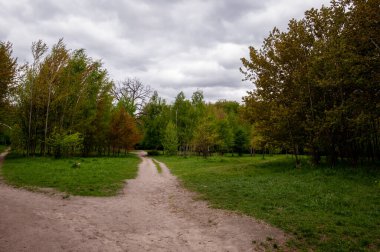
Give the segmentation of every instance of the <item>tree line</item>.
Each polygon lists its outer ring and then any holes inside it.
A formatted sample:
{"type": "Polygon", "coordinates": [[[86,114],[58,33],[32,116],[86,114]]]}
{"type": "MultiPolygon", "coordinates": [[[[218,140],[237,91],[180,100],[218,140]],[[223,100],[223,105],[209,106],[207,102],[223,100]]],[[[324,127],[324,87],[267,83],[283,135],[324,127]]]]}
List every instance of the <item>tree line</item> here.
{"type": "Polygon", "coordinates": [[[191,99],[187,99],[182,91],[179,93],[172,104],[167,104],[165,100],[159,97],[156,91],[142,111],[141,121],[143,132],[143,138],[141,145],[144,149],[160,150],[164,150],[166,154],[174,154],[187,155],[196,153],[205,157],[217,152],[223,155],[226,153],[236,153],[240,155],[247,150],[249,141],[250,127],[242,117],[240,112],[241,106],[238,102],[222,100],[215,103],[205,103],[202,91],[198,90],[192,94],[191,99]]]}
{"type": "MultiPolygon", "coordinates": [[[[40,40],[32,44],[31,50],[33,57],[32,62],[19,65],[12,55],[12,45],[8,42],[0,42],[0,82],[1,88],[0,113],[1,133],[3,138],[9,139],[14,150],[22,152],[25,156],[44,155],[66,156],[80,153],[85,156],[92,153],[105,154],[118,154],[122,151],[132,149],[141,138],[136,121],[123,104],[123,99],[115,103],[113,93],[121,92],[110,79],[106,70],[102,67],[102,63],[87,56],[85,50],[68,50],[61,38],[50,50],[46,44],[40,40]]],[[[135,83],[139,80],[128,80],[135,83]]]]}
{"type": "Polygon", "coordinates": [[[340,160],[350,160],[354,165],[367,160],[374,162],[380,160],[380,80],[380,8],[377,0],[340,0],[331,2],[330,6],[305,11],[305,17],[299,20],[291,19],[285,33],[274,27],[259,49],[250,46],[250,58],[243,58],[241,70],[246,80],[254,83],[254,89],[243,98],[243,104],[223,100],[213,103],[206,103],[201,90],[195,92],[188,98],[180,91],[171,105],[137,79],[129,79],[115,84],[109,77],[101,62],[88,57],[84,49],[68,50],[62,39],[50,49],[41,40],[32,44],[33,62],[20,65],[12,55],[12,44],[0,41],[0,141],[11,141],[13,148],[21,151],[28,156],[37,154],[44,155],[67,156],[75,153],[104,155],[117,154],[135,147],[154,150],[162,150],[167,154],[189,155],[195,153],[206,157],[214,153],[222,155],[226,153],[292,153],[295,157],[296,165],[300,164],[299,154],[309,154],[316,165],[324,155],[332,166],[340,160]]]}
{"type": "Polygon", "coordinates": [[[306,11],[303,19],[290,21],[286,32],[282,32],[275,28],[264,41],[262,47],[258,49],[251,47],[249,58],[243,58],[241,70],[247,80],[252,81],[256,88],[244,97],[246,118],[255,126],[258,143],[286,148],[297,156],[302,152],[310,153],[315,164],[319,163],[322,155],[327,156],[331,164],[335,165],[338,159],[348,159],[355,165],[366,160],[376,161],[380,159],[380,119],[380,6],[378,0],[340,0],[331,2],[330,6],[306,11]]]}
{"type": "Polygon", "coordinates": [[[249,138],[249,126],[241,116],[239,103],[230,101],[222,101],[206,104],[201,90],[194,92],[191,99],[187,99],[182,91],[178,94],[173,104],[169,104],[155,92],[137,79],[130,78],[115,84],[109,77],[101,62],[90,58],[83,49],[73,50],[68,49],[61,38],[51,49],[41,40],[32,44],[31,51],[34,61],[20,65],[12,55],[12,45],[8,42],[0,42],[2,70],[0,79],[2,84],[0,131],[0,136],[10,142],[14,151],[18,151],[27,156],[52,155],[56,157],[76,155],[117,155],[137,147],[154,150],[161,150],[170,155],[179,153],[185,155],[197,153],[206,157],[217,152],[221,154],[235,152],[240,155],[247,149],[249,138]]]}

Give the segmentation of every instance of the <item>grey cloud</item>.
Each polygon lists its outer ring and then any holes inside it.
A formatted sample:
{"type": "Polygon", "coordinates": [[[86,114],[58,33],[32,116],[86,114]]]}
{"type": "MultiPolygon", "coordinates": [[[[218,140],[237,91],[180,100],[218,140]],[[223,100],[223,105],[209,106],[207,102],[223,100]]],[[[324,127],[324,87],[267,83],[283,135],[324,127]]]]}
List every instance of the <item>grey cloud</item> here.
{"type": "Polygon", "coordinates": [[[182,89],[189,96],[198,89],[202,89],[207,100],[229,99],[240,101],[247,90],[252,89],[252,85],[241,81],[243,76],[239,73],[240,57],[247,57],[249,45],[259,46],[264,38],[275,25],[284,29],[289,19],[293,17],[300,18],[306,9],[328,4],[329,0],[296,0],[292,1],[280,0],[259,1],[255,0],[211,0],[207,1],[199,0],[190,1],[180,0],[134,0],[116,1],[100,0],[64,1],[42,0],[32,1],[22,0],[16,1],[0,0],[0,40],[14,43],[14,51],[20,60],[30,60],[30,44],[41,38],[51,46],[63,37],[68,47],[73,49],[84,48],[92,58],[101,59],[113,79],[118,80],[135,76],[158,91],[165,99],[172,100],[182,89]]]}

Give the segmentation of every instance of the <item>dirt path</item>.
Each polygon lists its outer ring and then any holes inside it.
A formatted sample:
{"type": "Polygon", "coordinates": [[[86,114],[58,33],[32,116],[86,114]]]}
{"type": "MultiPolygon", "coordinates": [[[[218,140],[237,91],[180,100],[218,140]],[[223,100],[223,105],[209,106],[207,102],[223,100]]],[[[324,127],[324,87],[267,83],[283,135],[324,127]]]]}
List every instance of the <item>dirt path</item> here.
{"type": "Polygon", "coordinates": [[[205,202],[192,200],[194,195],[181,187],[175,177],[170,174],[166,166],[162,165],[162,173],[158,173],[151,159],[143,157],[139,169],[138,178],[129,181],[124,189],[124,194],[109,198],[73,197],[64,200],[60,195],[50,195],[12,188],[0,183],[0,251],[156,251],[253,251],[263,249],[258,246],[261,242],[266,243],[267,237],[275,238],[278,244],[285,240],[283,233],[279,230],[249,218],[225,211],[208,208],[205,202]]]}

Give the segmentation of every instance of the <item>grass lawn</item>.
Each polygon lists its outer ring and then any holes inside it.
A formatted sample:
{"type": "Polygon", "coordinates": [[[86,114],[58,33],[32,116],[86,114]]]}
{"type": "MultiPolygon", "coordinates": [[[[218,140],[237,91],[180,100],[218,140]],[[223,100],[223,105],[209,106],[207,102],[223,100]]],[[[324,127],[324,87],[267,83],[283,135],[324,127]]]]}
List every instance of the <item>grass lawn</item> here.
{"type": "Polygon", "coordinates": [[[36,187],[51,188],[74,195],[91,196],[110,196],[115,195],[122,189],[125,179],[134,179],[137,174],[138,163],[140,162],[138,157],[134,155],[129,155],[126,157],[73,158],[67,159],[55,159],[43,157],[29,158],[17,158],[10,155],[5,161],[1,172],[8,184],[19,187],[24,187],[32,189],[36,187]],[[81,163],[79,167],[75,168],[71,167],[77,162],[81,163]]]}
{"type": "Polygon", "coordinates": [[[0,153],[1,153],[7,149],[9,147],[5,145],[0,145],[0,153]]]}
{"type": "Polygon", "coordinates": [[[380,251],[380,172],[373,172],[349,169],[311,168],[305,163],[302,168],[295,169],[292,157],[280,156],[267,157],[264,161],[261,157],[213,157],[206,159],[198,157],[185,158],[181,157],[167,157],[161,156],[155,158],[167,164],[171,171],[181,179],[187,188],[199,192],[202,198],[208,200],[213,207],[235,210],[264,220],[286,231],[293,237],[287,245],[292,249],[323,251],[380,251]]]}

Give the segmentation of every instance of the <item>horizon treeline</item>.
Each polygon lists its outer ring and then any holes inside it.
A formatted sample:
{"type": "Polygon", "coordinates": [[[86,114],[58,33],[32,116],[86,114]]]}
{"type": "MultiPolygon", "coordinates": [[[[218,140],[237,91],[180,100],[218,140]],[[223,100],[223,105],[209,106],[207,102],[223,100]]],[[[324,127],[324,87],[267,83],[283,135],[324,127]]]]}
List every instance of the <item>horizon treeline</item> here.
{"type": "Polygon", "coordinates": [[[62,39],[50,49],[41,40],[32,44],[33,62],[19,65],[12,55],[12,45],[8,42],[0,42],[0,137],[11,143],[13,148],[28,156],[37,154],[61,156],[78,155],[114,155],[137,147],[154,150],[162,150],[169,155],[178,154],[185,155],[197,153],[206,157],[214,153],[252,153],[289,153],[295,155],[296,166],[301,162],[297,155],[306,154],[311,155],[313,163],[318,164],[322,156],[326,156],[329,163],[334,166],[339,160],[348,160],[354,165],[364,161],[376,162],[380,160],[380,8],[377,0],[342,0],[331,2],[330,6],[306,11],[303,19],[290,21],[286,31],[282,32],[275,28],[264,41],[261,48],[250,47],[250,58],[243,58],[241,71],[247,81],[253,82],[253,89],[243,98],[244,104],[223,100],[213,103],[206,103],[201,90],[195,91],[190,99],[186,98],[183,92],[179,92],[173,103],[169,104],[154,91],[136,79],[129,78],[116,84],[109,77],[101,62],[88,57],[84,49],[74,50],[67,49],[62,39]]]}
{"type": "Polygon", "coordinates": [[[42,40],[32,43],[31,51],[34,62],[18,65],[17,60],[12,57],[12,44],[8,42],[0,42],[0,51],[2,72],[0,77],[2,92],[0,112],[0,132],[3,143],[11,143],[13,149],[27,156],[50,155],[57,157],[77,155],[87,156],[92,155],[115,155],[132,150],[136,146],[146,149],[163,150],[168,154],[181,153],[185,155],[195,152],[207,156],[215,152],[224,153],[236,151],[240,156],[248,146],[249,125],[240,116],[240,104],[232,101],[220,101],[214,104],[205,104],[202,91],[196,91],[189,101],[181,91],[173,104],[167,104],[165,100],[159,97],[157,92],[152,90],[137,79],[128,78],[116,85],[110,78],[100,62],[87,56],[84,49],[72,50],[67,49],[62,38],[50,49],[42,40]]]}

